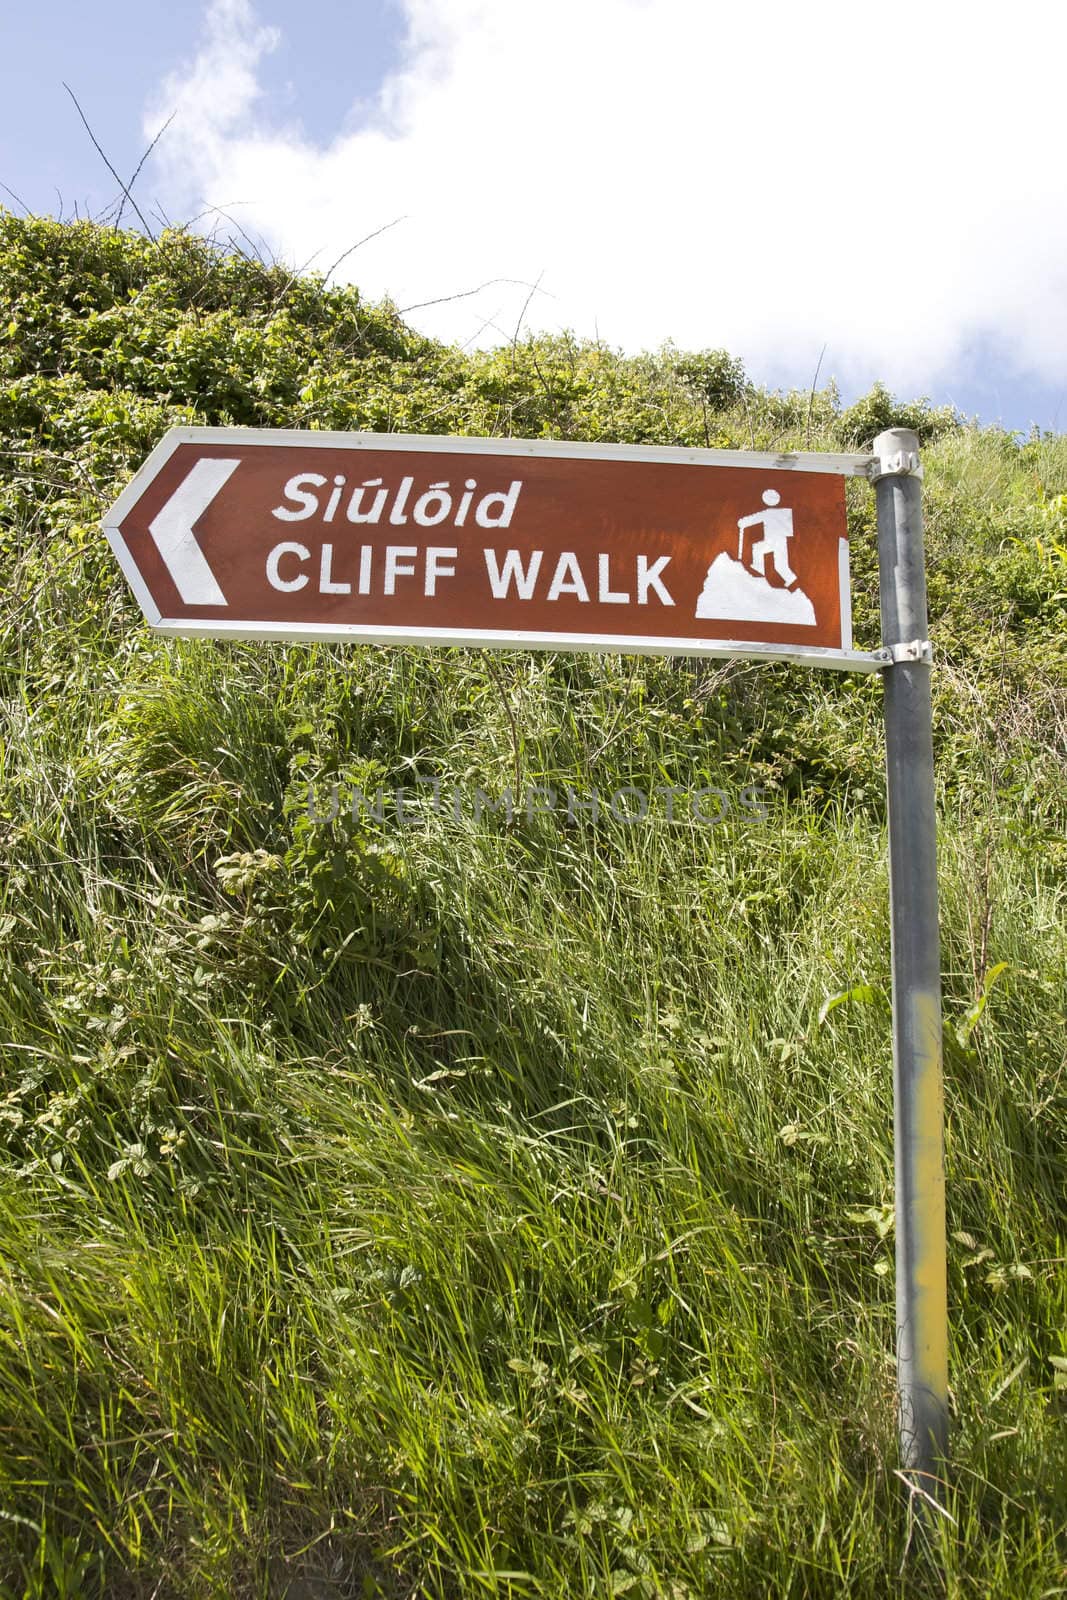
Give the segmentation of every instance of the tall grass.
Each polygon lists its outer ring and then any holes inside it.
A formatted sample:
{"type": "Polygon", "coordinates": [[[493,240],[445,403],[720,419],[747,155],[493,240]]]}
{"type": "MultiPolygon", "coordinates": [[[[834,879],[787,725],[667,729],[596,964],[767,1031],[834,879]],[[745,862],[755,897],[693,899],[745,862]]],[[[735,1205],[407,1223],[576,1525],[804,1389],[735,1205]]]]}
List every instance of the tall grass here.
{"type": "MultiPolygon", "coordinates": [[[[529,780],[605,789],[660,776],[738,779],[707,761],[717,742],[698,684],[666,666],[623,667],[530,660],[490,670],[476,658],[308,652],[304,661],[165,645],[154,681],[103,700],[83,691],[11,717],[7,977],[0,1003],[8,1080],[2,1283],[3,1528],[12,1593],[403,1594],[884,1594],[897,1588],[906,1521],[893,1469],[891,1056],[884,1009],[868,1002],[819,1011],[837,991],[887,987],[885,847],[877,793],[846,811],[767,787],[768,813],[704,828],[692,821],[433,816],[418,825],[309,823],[295,751],[329,735],[402,779],[414,730],[427,769],[501,785],[515,762],[498,687],[505,682],[529,780]]],[[[1047,1595],[1062,1577],[1063,1433],[1051,1357],[1063,1353],[1063,893],[1019,853],[976,854],[973,827],[947,811],[941,839],[948,1028],[948,1128],[955,1447],[942,1553],[948,1593],[1047,1595]],[[976,928],[990,965],[1009,964],[971,1035],[976,928]]]]}
{"type": "MultiPolygon", "coordinates": [[[[1064,985],[1064,628],[1058,556],[1067,459],[1062,439],[1020,441],[960,428],[927,451],[943,905],[953,1464],[935,1522],[935,1560],[905,1568],[908,1491],[895,1472],[892,1125],[885,830],[879,684],[785,668],[478,653],[174,643],[146,636],[96,536],[65,509],[12,512],[4,546],[18,583],[2,611],[0,1119],[0,1593],[13,1596],[587,1597],[1052,1596],[1067,1592],[1064,985]],[[471,794],[533,784],[578,792],[719,785],[732,804],[721,825],[701,826],[684,801],[628,825],[609,811],[476,817],[471,794]],[[306,794],[414,787],[417,774],[465,796],[457,812],[311,819],[306,794]],[[739,803],[747,784],[761,784],[765,817],[739,803]]],[[[779,442],[834,446],[834,421],[808,415],[749,395],[738,417],[779,442]]],[[[851,496],[858,624],[875,643],[871,506],[851,496]]]]}

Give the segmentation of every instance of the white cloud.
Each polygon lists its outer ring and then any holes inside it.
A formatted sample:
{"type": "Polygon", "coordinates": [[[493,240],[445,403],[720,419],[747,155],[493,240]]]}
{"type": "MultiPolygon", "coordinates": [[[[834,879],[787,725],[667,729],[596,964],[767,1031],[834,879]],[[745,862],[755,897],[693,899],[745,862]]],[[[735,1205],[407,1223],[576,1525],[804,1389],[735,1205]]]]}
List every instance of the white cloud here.
{"type": "Polygon", "coordinates": [[[991,338],[1019,369],[1053,381],[1067,366],[1067,167],[1062,160],[1062,79],[1067,9],[1048,0],[1018,0],[1008,13],[947,0],[903,0],[893,10],[858,8],[841,0],[773,0],[743,8],[712,0],[402,0],[407,23],[402,69],[383,85],[372,121],[322,147],[271,120],[256,73],[275,36],[259,25],[250,0],[213,0],[200,53],[189,72],[165,84],[157,104],[181,108],[164,146],[172,206],[241,202],[239,217],[290,261],[327,267],[357,239],[400,216],[403,220],[357,250],[339,270],[372,296],[389,293],[402,308],[496,279],[522,280],[411,314],[416,324],[445,339],[510,337],[537,276],[524,327],[570,327],[632,350],[671,339],[685,347],[727,346],[758,376],[803,383],[826,344],[824,369],[850,382],[876,373],[908,393],[954,378],[973,343],[991,338]]]}

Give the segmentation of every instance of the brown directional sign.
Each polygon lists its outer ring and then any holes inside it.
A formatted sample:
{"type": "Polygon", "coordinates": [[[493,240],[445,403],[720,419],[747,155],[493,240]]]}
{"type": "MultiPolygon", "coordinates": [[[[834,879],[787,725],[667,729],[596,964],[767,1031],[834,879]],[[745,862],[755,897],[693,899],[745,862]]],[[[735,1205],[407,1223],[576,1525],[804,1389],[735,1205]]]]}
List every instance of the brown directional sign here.
{"type": "Polygon", "coordinates": [[[108,536],[149,623],[160,632],[179,635],[486,645],[768,657],[866,670],[881,662],[851,648],[844,476],[867,474],[868,457],[832,455],[782,455],[533,441],[225,429],[175,429],[160,444],[106,518],[108,536]]]}

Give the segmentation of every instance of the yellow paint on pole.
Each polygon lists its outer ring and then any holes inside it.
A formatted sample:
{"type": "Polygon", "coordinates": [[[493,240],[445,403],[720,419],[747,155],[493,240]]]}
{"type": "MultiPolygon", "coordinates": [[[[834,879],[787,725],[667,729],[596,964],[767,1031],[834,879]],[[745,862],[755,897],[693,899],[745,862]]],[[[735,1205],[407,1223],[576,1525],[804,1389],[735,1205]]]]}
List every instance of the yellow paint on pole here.
{"type": "Polygon", "coordinates": [[[913,1282],[917,1301],[916,1328],[923,1331],[913,1350],[916,1380],[940,1400],[947,1401],[948,1367],[945,1189],[943,1150],[943,1084],[940,1007],[937,995],[920,992],[912,996],[915,1039],[918,1046],[918,1070],[915,1083],[915,1187],[912,1223],[915,1243],[913,1282]]]}

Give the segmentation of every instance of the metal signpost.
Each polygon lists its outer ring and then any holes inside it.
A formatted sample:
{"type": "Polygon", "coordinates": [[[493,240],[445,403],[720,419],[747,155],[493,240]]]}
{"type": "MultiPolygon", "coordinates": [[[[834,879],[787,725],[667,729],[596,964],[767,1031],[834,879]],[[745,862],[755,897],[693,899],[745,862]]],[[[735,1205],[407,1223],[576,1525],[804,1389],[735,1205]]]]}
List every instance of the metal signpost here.
{"type": "Polygon", "coordinates": [[[921,1500],[934,1501],[947,1454],[947,1332],[940,998],[930,684],[918,439],[905,429],[883,433],[869,455],[790,454],[372,434],[190,428],[169,432],[113,507],[104,525],[119,561],[151,627],[167,635],[538,648],[782,660],[839,669],[884,672],[893,986],[898,1376],[901,1462],[921,1500]],[[883,645],[874,652],[852,646],[844,478],[873,480],[877,497],[883,645]]]}
{"type": "Polygon", "coordinates": [[[883,646],[891,653],[884,677],[890,868],[893,1022],[897,1347],[901,1466],[912,1473],[916,1488],[935,1501],[948,1447],[947,1273],[943,1143],[942,1049],[936,843],[930,671],[918,439],[912,431],[900,429],[883,433],[875,440],[872,476],[876,488],[883,646]]]}

